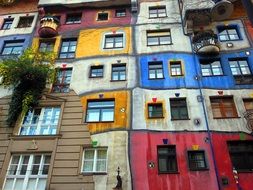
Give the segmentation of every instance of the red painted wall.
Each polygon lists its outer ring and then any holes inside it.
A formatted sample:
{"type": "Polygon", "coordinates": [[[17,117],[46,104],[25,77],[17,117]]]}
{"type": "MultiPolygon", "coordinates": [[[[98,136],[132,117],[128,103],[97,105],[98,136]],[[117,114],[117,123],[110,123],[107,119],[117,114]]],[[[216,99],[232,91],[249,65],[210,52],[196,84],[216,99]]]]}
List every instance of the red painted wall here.
{"type": "MultiPolygon", "coordinates": [[[[60,34],[71,31],[77,31],[81,29],[94,28],[98,27],[119,26],[125,26],[130,24],[131,20],[131,16],[130,9],[126,7],[126,16],[124,17],[115,17],[115,10],[121,8],[107,8],[103,9],[79,9],[73,10],[75,9],[69,10],[64,10],[62,9],[59,11],[50,12],[51,15],[57,15],[61,16],[60,23],[60,25],[58,29],[59,34],[60,34]],[[79,13],[82,12],[82,20],[80,24],[65,24],[67,14],[75,13],[79,13]],[[97,13],[102,11],[107,12],[109,12],[109,19],[106,21],[97,21],[97,13]]],[[[40,24],[39,26],[39,22],[37,26],[37,31],[38,31],[40,24]]],[[[38,36],[38,34],[35,35],[38,36]]],[[[46,14],[48,13],[47,11],[46,14]]]]}
{"type": "MultiPolygon", "coordinates": [[[[211,151],[209,143],[205,142],[207,134],[203,132],[178,132],[174,133],[170,132],[142,132],[138,131],[136,132],[132,132],[130,138],[130,160],[133,183],[134,190],[218,190],[217,182],[213,163],[211,151]],[[163,145],[163,139],[165,138],[169,139],[169,144],[177,145],[176,146],[178,169],[179,174],[158,174],[157,151],[157,145],[163,145]],[[209,167],[209,170],[203,171],[190,171],[188,167],[187,150],[192,150],[192,145],[198,144],[200,150],[205,150],[209,167]],[[152,169],[148,167],[148,162],[153,161],[156,166],[152,169]]],[[[239,135],[228,134],[224,133],[219,134],[214,133],[213,135],[214,147],[216,155],[216,159],[218,162],[219,176],[225,176],[229,178],[229,185],[226,187],[222,186],[222,190],[237,190],[233,176],[231,163],[226,143],[227,140],[240,140],[239,135]]],[[[253,173],[244,174],[239,174],[240,178],[240,183],[243,188],[242,190],[252,190],[253,184],[253,173]]]]}

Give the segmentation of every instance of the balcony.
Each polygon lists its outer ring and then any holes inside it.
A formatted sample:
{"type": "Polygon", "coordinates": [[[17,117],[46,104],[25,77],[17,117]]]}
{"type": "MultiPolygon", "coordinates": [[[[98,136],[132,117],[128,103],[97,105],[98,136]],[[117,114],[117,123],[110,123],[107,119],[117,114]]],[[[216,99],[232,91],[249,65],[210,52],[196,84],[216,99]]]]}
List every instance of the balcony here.
{"type": "Polygon", "coordinates": [[[58,34],[58,30],[57,29],[59,25],[59,20],[56,18],[52,16],[44,16],[40,21],[40,27],[38,32],[40,36],[40,37],[45,38],[49,38],[54,37],[58,34]]]}
{"type": "Polygon", "coordinates": [[[215,55],[219,54],[220,48],[219,49],[219,44],[217,35],[212,32],[204,31],[206,32],[199,32],[195,35],[193,36],[192,40],[193,48],[194,52],[200,55],[215,55]]]}
{"type": "Polygon", "coordinates": [[[12,4],[17,0],[0,0],[0,5],[5,6],[7,6],[12,4]]]}
{"type": "Polygon", "coordinates": [[[245,120],[246,118],[247,123],[247,127],[253,134],[253,109],[251,109],[247,110],[247,111],[243,113],[245,120]]]}
{"type": "Polygon", "coordinates": [[[234,75],[235,84],[240,85],[242,85],[253,84],[253,75],[234,75]]]}

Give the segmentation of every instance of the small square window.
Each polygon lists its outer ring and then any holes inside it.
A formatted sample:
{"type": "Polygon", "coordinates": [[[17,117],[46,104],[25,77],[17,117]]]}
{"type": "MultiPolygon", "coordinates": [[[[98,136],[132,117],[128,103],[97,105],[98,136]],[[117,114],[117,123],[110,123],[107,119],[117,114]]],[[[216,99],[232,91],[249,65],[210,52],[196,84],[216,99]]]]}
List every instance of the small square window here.
{"type": "Polygon", "coordinates": [[[216,76],[223,75],[223,73],[221,65],[220,60],[200,60],[200,64],[201,68],[202,76],[216,76]]]}
{"type": "Polygon", "coordinates": [[[5,56],[14,55],[20,55],[23,49],[24,40],[16,40],[12,41],[5,41],[4,44],[1,54],[1,55],[5,56]]]}
{"type": "Polygon", "coordinates": [[[105,40],[104,49],[112,49],[123,48],[123,34],[112,34],[110,35],[105,35],[105,40]]]}
{"type": "Polygon", "coordinates": [[[34,19],[34,16],[28,16],[24,17],[20,17],[20,19],[18,23],[17,28],[20,28],[31,27],[32,24],[34,19]]]}
{"type": "Polygon", "coordinates": [[[229,96],[225,96],[223,97],[210,97],[211,105],[213,116],[215,118],[233,118],[238,117],[235,105],[233,98],[234,97],[229,96]]]}
{"type": "Polygon", "coordinates": [[[163,118],[163,107],[162,103],[153,103],[151,104],[152,103],[148,104],[148,118],[163,118]]]}
{"type": "Polygon", "coordinates": [[[103,69],[104,69],[103,65],[99,65],[101,66],[91,66],[90,69],[90,78],[99,78],[103,77],[103,69]]]}
{"type": "Polygon", "coordinates": [[[174,120],[182,120],[189,119],[186,100],[185,98],[171,98],[170,101],[171,115],[171,119],[174,120]]]}
{"type": "Polygon", "coordinates": [[[251,75],[251,71],[249,67],[247,59],[243,59],[241,58],[239,59],[229,59],[229,64],[233,75],[251,75]]]}
{"type": "Polygon", "coordinates": [[[12,18],[7,18],[6,20],[5,18],[3,24],[1,28],[2,30],[6,30],[10,29],[14,19],[12,18]]]}
{"type": "Polygon", "coordinates": [[[113,64],[112,67],[112,81],[119,81],[126,80],[126,65],[124,64],[113,64]]]}
{"type": "Polygon", "coordinates": [[[176,153],[176,146],[174,145],[170,145],[166,146],[159,146],[157,147],[158,163],[158,169],[159,173],[174,173],[178,172],[177,162],[176,153]]]}
{"type": "Polygon", "coordinates": [[[97,20],[98,21],[104,21],[108,20],[108,13],[98,13],[97,20]]]}
{"type": "Polygon", "coordinates": [[[183,75],[182,70],[182,68],[181,61],[172,61],[174,62],[170,62],[170,70],[171,76],[182,76],[183,75]]]}
{"type": "Polygon", "coordinates": [[[246,98],[244,99],[243,100],[245,109],[247,110],[245,111],[249,111],[252,110],[253,112],[253,98],[246,98]]]}
{"type": "Polygon", "coordinates": [[[218,29],[218,36],[220,41],[231,41],[240,40],[240,36],[239,35],[237,26],[219,26],[218,29]]]}
{"type": "Polygon", "coordinates": [[[57,75],[55,81],[53,85],[53,90],[51,91],[58,93],[65,93],[69,92],[69,88],[71,79],[72,72],[72,68],[66,68],[64,69],[60,69],[57,71],[57,75]]]}
{"type": "Polygon", "coordinates": [[[205,156],[205,152],[203,151],[188,151],[188,158],[189,166],[190,170],[195,170],[193,171],[201,170],[205,170],[207,169],[207,165],[205,156]]]}
{"type": "Polygon", "coordinates": [[[52,52],[54,48],[55,42],[53,41],[41,41],[39,47],[39,51],[42,52],[52,52]]]}
{"type": "Polygon", "coordinates": [[[164,78],[163,71],[163,62],[159,61],[154,61],[156,62],[150,62],[148,63],[149,79],[162,79],[164,78]]]}
{"type": "Polygon", "coordinates": [[[75,56],[76,47],[77,43],[77,39],[63,39],[62,42],[60,51],[59,58],[74,58],[75,56]]]}
{"type": "Polygon", "coordinates": [[[116,9],[115,14],[116,17],[125,17],[126,15],[126,9],[116,9]]]}
{"type": "Polygon", "coordinates": [[[68,14],[66,18],[66,24],[77,24],[81,23],[81,19],[82,15],[81,13],[75,14],[77,13],[73,14],[68,14]]]}
{"type": "Polygon", "coordinates": [[[84,150],[83,161],[83,165],[82,172],[87,173],[103,173],[107,172],[107,148],[87,148],[85,149],[84,150]]]}
{"type": "Polygon", "coordinates": [[[160,18],[165,17],[167,16],[166,11],[166,7],[164,6],[158,6],[156,7],[149,7],[149,18],[160,18]]]}
{"type": "Polygon", "coordinates": [[[147,45],[150,46],[167,45],[171,44],[172,42],[171,38],[171,34],[170,29],[164,29],[162,30],[153,30],[147,31],[147,45]]]}

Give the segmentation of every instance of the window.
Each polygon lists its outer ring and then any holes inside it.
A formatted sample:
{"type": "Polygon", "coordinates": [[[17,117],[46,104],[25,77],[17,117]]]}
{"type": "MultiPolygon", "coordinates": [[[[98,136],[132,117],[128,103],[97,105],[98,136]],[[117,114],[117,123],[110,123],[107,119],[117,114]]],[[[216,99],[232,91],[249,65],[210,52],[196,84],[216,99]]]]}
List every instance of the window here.
{"type": "Polygon", "coordinates": [[[88,101],[87,109],[86,122],[110,122],[114,121],[114,100],[106,100],[104,101],[88,101]]]}
{"type": "Polygon", "coordinates": [[[20,28],[31,27],[32,24],[34,19],[34,16],[28,16],[24,17],[20,17],[20,19],[18,23],[17,28],[20,28]]]}
{"type": "Polygon", "coordinates": [[[97,173],[101,172],[103,173],[107,171],[107,149],[105,148],[95,148],[97,149],[92,148],[84,149],[83,162],[83,166],[82,171],[85,172],[89,172],[87,173],[93,172],[97,172],[97,173]]]}
{"type": "Polygon", "coordinates": [[[172,43],[171,38],[171,34],[169,29],[165,29],[163,30],[155,30],[147,31],[147,44],[148,46],[163,45],[168,45],[172,43]]]}
{"type": "Polygon", "coordinates": [[[248,63],[246,59],[230,59],[229,62],[231,70],[233,75],[250,75],[251,73],[248,63]]]}
{"type": "Polygon", "coordinates": [[[24,40],[17,40],[15,41],[5,41],[4,44],[2,51],[2,53],[0,54],[5,55],[20,55],[22,51],[23,47],[24,40]]]}
{"type": "Polygon", "coordinates": [[[227,96],[223,97],[210,97],[211,105],[214,119],[215,118],[231,118],[238,117],[235,105],[233,99],[233,97],[227,96]]]}
{"type": "Polygon", "coordinates": [[[66,24],[76,24],[81,23],[82,14],[80,13],[76,14],[68,14],[66,18],[66,24]]]}
{"type": "Polygon", "coordinates": [[[230,141],[229,140],[228,145],[229,152],[233,167],[235,167],[236,170],[240,172],[253,172],[253,141],[230,141]]]}
{"type": "Polygon", "coordinates": [[[72,69],[70,68],[66,68],[62,69],[58,69],[56,79],[53,85],[53,90],[51,91],[61,93],[65,93],[69,92],[70,80],[71,82],[72,69]]]}
{"type": "Polygon", "coordinates": [[[104,21],[108,20],[108,13],[98,13],[97,20],[98,21],[104,21]]]}
{"type": "Polygon", "coordinates": [[[238,32],[237,26],[221,26],[223,27],[218,27],[218,34],[220,41],[230,41],[239,40],[240,38],[238,32]]]}
{"type": "Polygon", "coordinates": [[[174,173],[178,171],[177,165],[176,152],[176,146],[174,145],[171,145],[167,146],[158,146],[158,167],[159,173],[174,173]]]}
{"type": "Polygon", "coordinates": [[[90,69],[90,78],[99,78],[103,77],[103,65],[99,66],[91,66],[90,69]]]}
{"type": "Polygon", "coordinates": [[[126,9],[116,9],[115,14],[116,17],[125,17],[126,15],[126,9]]]}
{"type": "Polygon", "coordinates": [[[188,158],[189,166],[190,170],[203,170],[207,169],[207,165],[205,156],[205,152],[200,150],[198,151],[188,151],[188,158]]]}
{"type": "Polygon", "coordinates": [[[111,35],[105,35],[105,43],[104,48],[107,49],[119,48],[123,48],[123,34],[115,34],[111,35]]]}
{"type": "Polygon", "coordinates": [[[4,185],[3,190],[29,190],[33,189],[40,190],[45,190],[46,188],[47,177],[49,169],[50,164],[51,156],[46,154],[36,154],[32,155],[26,154],[24,155],[12,155],[12,156],[7,173],[6,178],[4,185]]]}
{"type": "Polygon", "coordinates": [[[112,81],[117,81],[126,80],[126,65],[124,64],[113,64],[112,67],[112,81]]]}
{"type": "Polygon", "coordinates": [[[171,119],[174,120],[180,120],[189,119],[188,114],[186,99],[184,98],[174,98],[170,99],[171,116],[171,119]]]}
{"type": "Polygon", "coordinates": [[[42,52],[52,52],[54,48],[54,43],[55,45],[54,41],[42,41],[41,43],[40,41],[39,51],[42,52]]]}
{"type": "Polygon", "coordinates": [[[43,108],[38,108],[31,110],[29,110],[24,118],[20,131],[20,135],[55,135],[57,130],[57,127],[60,115],[60,108],[58,107],[45,107],[43,108]]]}
{"type": "Polygon", "coordinates": [[[166,7],[164,6],[160,6],[158,7],[149,7],[149,18],[160,18],[165,17],[167,16],[166,11],[166,7]]]}
{"type": "Polygon", "coordinates": [[[253,110],[253,98],[246,98],[248,99],[243,99],[245,109],[247,110],[245,111],[252,110],[253,110]]]}
{"type": "Polygon", "coordinates": [[[170,70],[171,76],[182,76],[183,75],[182,70],[182,66],[180,61],[172,61],[174,62],[170,62],[170,70]]]}
{"type": "Polygon", "coordinates": [[[163,63],[160,61],[156,62],[149,62],[148,65],[149,75],[149,79],[160,79],[164,78],[163,71],[163,63]]]}
{"type": "Polygon", "coordinates": [[[4,21],[1,29],[3,30],[7,30],[10,29],[14,19],[12,18],[7,18],[9,19],[4,19],[4,21]]]}
{"type": "Polygon", "coordinates": [[[200,60],[200,64],[201,68],[202,76],[214,76],[223,75],[223,73],[221,65],[220,60],[200,60]]]}
{"type": "Polygon", "coordinates": [[[61,48],[60,51],[59,58],[73,58],[75,57],[75,53],[76,49],[77,41],[76,39],[64,39],[62,42],[61,48]]]}
{"type": "Polygon", "coordinates": [[[153,104],[148,104],[148,118],[163,118],[163,108],[162,103],[151,103],[153,104]]]}

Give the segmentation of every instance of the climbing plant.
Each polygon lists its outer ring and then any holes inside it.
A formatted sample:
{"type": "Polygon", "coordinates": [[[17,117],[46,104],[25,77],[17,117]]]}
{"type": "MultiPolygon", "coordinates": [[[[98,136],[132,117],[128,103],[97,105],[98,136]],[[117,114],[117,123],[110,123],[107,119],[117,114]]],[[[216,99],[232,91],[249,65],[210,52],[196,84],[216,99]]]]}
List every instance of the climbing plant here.
{"type": "Polygon", "coordinates": [[[54,77],[54,71],[53,64],[55,57],[54,53],[48,52],[37,52],[32,49],[27,49],[21,56],[17,57],[12,57],[5,59],[0,62],[0,67],[1,85],[7,88],[13,89],[9,110],[7,121],[8,126],[12,126],[16,122],[20,114],[23,115],[30,109],[38,104],[38,102],[47,83],[52,81],[54,77]]]}

